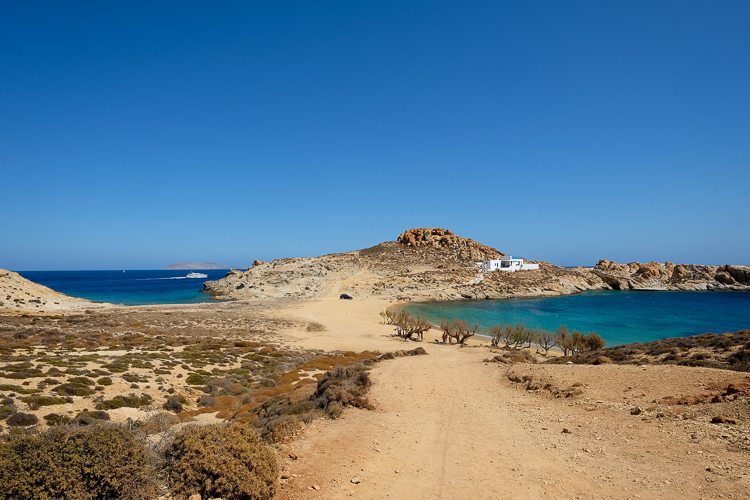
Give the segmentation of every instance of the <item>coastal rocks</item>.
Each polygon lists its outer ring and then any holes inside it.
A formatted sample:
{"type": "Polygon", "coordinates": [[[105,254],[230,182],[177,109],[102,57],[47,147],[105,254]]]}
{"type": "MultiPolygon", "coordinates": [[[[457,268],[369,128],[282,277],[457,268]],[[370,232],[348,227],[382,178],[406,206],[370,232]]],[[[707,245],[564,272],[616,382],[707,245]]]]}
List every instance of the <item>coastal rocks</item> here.
{"type": "Polygon", "coordinates": [[[627,264],[621,264],[602,259],[597,264],[591,271],[612,289],[619,290],[636,290],[640,289],[669,290],[669,289],[691,291],[743,289],[750,289],[750,267],[730,265],[720,266],[706,266],[686,264],[676,265],[670,262],[663,264],[655,262],[645,263],[632,262],[627,264]]]}
{"type": "Polygon", "coordinates": [[[750,266],[725,265],[720,267],[718,271],[728,274],[734,280],[739,283],[750,283],[750,266]]]}

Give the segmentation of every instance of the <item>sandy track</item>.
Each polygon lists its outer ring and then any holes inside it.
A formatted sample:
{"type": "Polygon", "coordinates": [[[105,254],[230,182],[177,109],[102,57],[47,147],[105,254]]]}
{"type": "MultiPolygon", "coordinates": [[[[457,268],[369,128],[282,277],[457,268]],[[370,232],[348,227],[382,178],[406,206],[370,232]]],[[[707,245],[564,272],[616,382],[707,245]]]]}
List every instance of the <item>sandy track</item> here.
{"type": "Polygon", "coordinates": [[[747,498],[750,484],[745,453],[727,453],[726,446],[717,439],[696,443],[689,441],[689,433],[675,424],[645,423],[628,413],[605,406],[593,412],[579,404],[527,393],[509,384],[504,369],[481,362],[482,351],[444,346],[428,346],[431,355],[383,361],[371,372],[375,381],[371,395],[377,411],[350,409],[337,421],[316,421],[308,427],[301,438],[287,446],[299,459],[285,461],[289,473],[294,475],[284,486],[281,498],[551,498],[747,498]],[[359,485],[350,481],[359,475],[359,485]]]}

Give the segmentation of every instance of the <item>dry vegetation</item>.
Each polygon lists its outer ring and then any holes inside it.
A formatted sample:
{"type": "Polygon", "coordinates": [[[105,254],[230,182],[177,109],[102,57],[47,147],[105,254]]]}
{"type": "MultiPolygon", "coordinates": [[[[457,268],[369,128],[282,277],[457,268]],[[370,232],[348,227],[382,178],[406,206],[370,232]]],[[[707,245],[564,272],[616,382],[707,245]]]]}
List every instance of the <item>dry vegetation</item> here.
{"type": "Polygon", "coordinates": [[[328,352],[317,350],[293,350],[285,348],[269,328],[289,322],[250,315],[235,315],[223,321],[220,313],[165,311],[123,312],[102,314],[92,311],[83,314],[50,316],[13,315],[0,318],[0,428],[4,436],[0,445],[0,468],[7,477],[0,477],[0,498],[152,498],[169,490],[180,499],[194,493],[223,498],[269,498],[278,484],[278,468],[267,444],[284,441],[316,417],[337,418],[347,405],[371,408],[365,395],[370,385],[367,364],[392,357],[372,352],[328,352]],[[71,467],[59,468],[71,456],[71,467]],[[195,426],[190,422],[217,424],[195,426]],[[56,473],[41,474],[51,467],[56,473]],[[216,461],[215,455],[230,457],[216,461]]]}
{"type": "Polygon", "coordinates": [[[605,363],[628,364],[672,364],[676,365],[726,369],[745,372],[750,372],[750,330],[718,334],[708,333],[695,336],[670,338],[647,343],[637,343],[617,346],[594,352],[584,352],[571,357],[555,358],[551,362],[561,363],[571,361],[576,364],[598,364],[605,363]]]}

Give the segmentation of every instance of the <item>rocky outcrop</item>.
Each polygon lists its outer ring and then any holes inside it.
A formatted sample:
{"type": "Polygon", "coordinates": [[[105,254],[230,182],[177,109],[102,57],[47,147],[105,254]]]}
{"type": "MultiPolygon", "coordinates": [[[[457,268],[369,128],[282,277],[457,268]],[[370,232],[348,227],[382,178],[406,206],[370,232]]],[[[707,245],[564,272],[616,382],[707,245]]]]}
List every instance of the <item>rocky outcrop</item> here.
{"type": "Polygon", "coordinates": [[[407,247],[420,248],[424,248],[447,249],[457,254],[460,259],[473,262],[491,259],[498,259],[506,254],[502,253],[495,249],[481,244],[473,240],[455,235],[451,230],[439,228],[414,228],[406,231],[398,237],[397,242],[407,247]]]}
{"type": "Polygon", "coordinates": [[[746,289],[750,288],[750,267],[746,266],[727,265],[721,266],[709,266],[686,264],[676,265],[670,262],[662,264],[657,262],[643,263],[633,262],[626,264],[621,264],[602,259],[591,271],[613,289],[620,290],[654,289],[677,290],[719,290],[746,289]]]}

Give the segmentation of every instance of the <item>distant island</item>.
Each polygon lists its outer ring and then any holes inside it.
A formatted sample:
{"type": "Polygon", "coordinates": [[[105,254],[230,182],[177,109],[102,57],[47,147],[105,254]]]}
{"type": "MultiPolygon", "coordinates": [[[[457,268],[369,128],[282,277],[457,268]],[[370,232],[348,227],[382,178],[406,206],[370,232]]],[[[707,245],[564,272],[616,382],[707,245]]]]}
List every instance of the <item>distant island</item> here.
{"type": "Polygon", "coordinates": [[[187,270],[198,269],[202,270],[211,269],[230,269],[239,267],[237,266],[231,266],[213,263],[187,262],[178,262],[162,268],[164,270],[187,270]]]}

